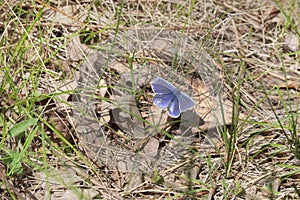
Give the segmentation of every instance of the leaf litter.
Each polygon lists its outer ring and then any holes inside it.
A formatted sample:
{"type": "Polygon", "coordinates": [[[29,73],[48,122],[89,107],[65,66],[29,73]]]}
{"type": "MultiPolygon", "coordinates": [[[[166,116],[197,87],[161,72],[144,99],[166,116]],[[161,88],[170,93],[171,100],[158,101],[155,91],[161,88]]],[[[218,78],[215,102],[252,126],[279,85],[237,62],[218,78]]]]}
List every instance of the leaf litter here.
{"type": "MultiPolygon", "coordinates": [[[[292,166],[297,166],[297,158],[291,153],[282,129],[270,126],[276,121],[276,114],[283,120],[287,115],[286,108],[276,90],[272,90],[269,97],[277,112],[272,114],[270,104],[262,100],[264,96],[263,87],[271,89],[275,86],[284,94],[283,99],[291,104],[289,112],[299,114],[299,66],[297,60],[298,42],[296,33],[279,32],[285,21],[276,5],[270,1],[221,2],[205,1],[197,2],[188,26],[189,32],[185,37],[175,30],[182,30],[185,20],[177,17],[178,13],[171,2],[153,3],[126,2],[122,14],[122,20],[128,22],[129,27],[120,26],[121,33],[115,34],[114,29],[97,33],[102,39],[100,43],[92,44],[103,49],[96,51],[85,44],[77,34],[88,17],[86,11],[90,9],[91,19],[87,27],[92,31],[100,29],[105,25],[117,23],[116,13],[120,5],[104,1],[99,7],[83,2],[76,6],[62,5],[51,6],[43,3],[47,8],[43,14],[45,26],[50,28],[45,37],[53,38],[58,32],[65,37],[60,44],[54,44],[44,50],[58,52],[57,60],[52,59],[47,67],[48,72],[56,72],[42,75],[41,87],[47,88],[49,93],[62,92],[54,98],[53,106],[63,108],[62,102],[72,101],[67,105],[73,105],[73,110],[65,109],[52,109],[52,114],[59,116],[63,114],[73,126],[69,131],[75,143],[93,164],[93,169],[76,157],[70,160],[77,165],[63,166],[61,159],[64,155],[49,155],[48,160],[58,166],[58,173],[72,169],[87,169],[92,173],[83,175],[79,171],[64,178],[73,177],[72,185],[88,189],[97,188],[90,197],[87,193],[81,193],[87,198],[98,198],[97,193],[103,198],[117,199],[121,196],[125,197],[148,199],[154,195],[165,198],[184,193],[188,188],[189,181],[193,179],[200,182],[192,182],[195,198],[223,199],[224,189],[221,184],[225,177],[227,187],[233,190],[226,193],[227,198],[248,199],[263,199],[275,194],[278,199],[298,199],[292,184],[298,184],[298,173],[293,173],[292,166]],[[168,118],[166,114],[151,104],[153,95],[149,85],[155,75],[163,76],[185,92],[189,93],[197,104],[193,110],[183,114],[180,122],[168,118]],[[240,118],[244,121],[265,123],[266,129],[262,124],[240,123],[241,130],[235,145],[236,151],[230,173],[225,176],[223,163],[227,159],[223,141],[218,128],[231,125],[232,107],[231,95],[239,83],[241,95],[240,118]],[[146,21],[160,24],[165,27],[139,26],[133,23],[146,21]],[[153,184],[151,175],[157,170],[163,181],[159,184],[153,184]],[[239,82],[238,75],[242,63],[245,67],[243,82],[239,82]],[[75,76],[76,84],[66,81],[62,75],[67,72],[70,79],[75,76]],[[78,176],[88,178],[92,181],[81,185],[78,176]],[[63,73],[57,65],[58,62],[64,64],[64,69],[71,68],[63,73]],[[194,154],[187,146],[191,147],[199,154],[194,154]],[[68,96],[70,88],[76,93],[68,96]],[[176,16],[174,19],[160,16],[176,16]],[[48,81],[55,75],[56,81],[48,81]],[[55,11],[51,16],[47,13],[55,11]],[[138,7],[142,8],[132,13],[138,7]],[[210,161],[206,159],[209,153],[210,161]],[[206,40],[202,45],[201,40],[206,40]],[[288,89],[290,94],[286,95],[288,89]]],[[[33,177],[27,176],[26,190],[37,197],[56,199],[75,198],[74,194],[65,183],[50,181],[51,197],[47,196],[44,189],[35,187],[46,182],[37,182],[39,171],[31,168],[33,177]],[[51,188],[58,184],[57,188],[51,188]]],[[[3,95],[1,107],[5,108],[8,116],[13,107],[6,104],[7,100],[3,95]]],[[[26,55],[29,63],[37,62],[37,58],[26,55]]],[[[177,3],[181,6],[187,6],[182,2],[177,3]]],[[[33,50],[27,54],[36,54],[33,50]]],[[[0,9],[6,9],[6,4],[0,9]]]]}

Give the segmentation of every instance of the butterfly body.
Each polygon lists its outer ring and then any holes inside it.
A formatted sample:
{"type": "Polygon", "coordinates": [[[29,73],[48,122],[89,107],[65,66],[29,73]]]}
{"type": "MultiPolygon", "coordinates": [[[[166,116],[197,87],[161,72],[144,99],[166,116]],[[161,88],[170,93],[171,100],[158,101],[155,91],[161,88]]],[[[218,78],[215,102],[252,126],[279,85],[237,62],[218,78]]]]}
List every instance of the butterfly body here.
{"type": "Polygon", "coordinates": [[[194,103],[192,99],[186,94],[182,92],[173,85],[162,78],[161,77],[157,77],[153,80],[152,84],[152,88],[155,93],[155,95],[153,101],[156,106],[161,109],[167,109],[168,111],[169,116],[175,118],[179,117],[180,113],[185,111],[189,109],[194,106],[194,103]]]}

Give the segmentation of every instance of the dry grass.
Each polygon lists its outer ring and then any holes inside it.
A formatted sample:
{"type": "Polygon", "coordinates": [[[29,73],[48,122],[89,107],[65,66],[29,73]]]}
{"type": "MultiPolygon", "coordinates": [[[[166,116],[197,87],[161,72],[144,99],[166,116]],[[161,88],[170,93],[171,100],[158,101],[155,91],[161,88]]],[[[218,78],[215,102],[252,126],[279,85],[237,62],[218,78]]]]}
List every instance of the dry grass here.
{"type": "Polygon", "coordinates": [[[299,27],[300,5],[296,0],[287,0],[277,3],[262,0],[252,1],[130,1],[126,2],[100,1],[69,2],[17,1],[9,2],[5,0],[0,4],[0,46],[1,114],[0,120],[1,140],[1,199],[207,199],[300,199],[299,135],[300,107],[299,27]],[[158,115],[159,111],[152,104],[153,93],[150,86],[154,73],[166,77],[184,90],[189,90],[196,104],[193,112],[181,117],[181,122],[168,118],[166,114],[158,115]],[[72,94],[81,92],[79,101],[75,101],[72,94]],[[135,84],[128,86],[128,80],[136,80],[135,84]],[[94,111],[97,118],[89,118],[94,111]],[[138,164],[129,159],[138,159],[138,164]],[[219,117],[214,119],[217,109],[219,117]],[[110,151],[101,151],[106,147],[110,151]],[[186,124],[183,119],[191,122],[186,124]]]}

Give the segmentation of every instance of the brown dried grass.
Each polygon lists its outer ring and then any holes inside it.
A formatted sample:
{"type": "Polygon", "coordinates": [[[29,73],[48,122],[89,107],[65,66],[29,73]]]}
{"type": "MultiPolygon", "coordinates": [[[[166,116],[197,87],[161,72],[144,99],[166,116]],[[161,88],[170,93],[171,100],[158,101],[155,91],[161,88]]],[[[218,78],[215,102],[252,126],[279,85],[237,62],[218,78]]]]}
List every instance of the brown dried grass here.
{"type": "MultiPolygon", "coordinates": [[[[189,14],[190,1],[125,1],[121,12],[120,7],[123,3],[110,1],[58,2],[45,3],[39,0],[35,2],[5,2],[0,6],[1,56],[1,69],[8,65],[14,84],[22,87],[18,98],[21,102],[31,90],[33,84],[26,78],[38,66],[42,73],[35,74],[41,82],[50,85],[35,85],[44,93],[51,93],[49,86],[59,87],[49,79],[54,78],[62,83],[66,77],[71,77],[86,54],[86,45],[97,47],[98,44],[115,37],[116,29],[120,32],[131,30],[148,29],[186,31],[200,44],[204,43],[206,50],[215,56],[214,61],[222,71],[227,93],[235,101],[238,86],[241,97],[238,111],[242,117],[235,128],[238,135],[233,154],[231,167],[228,174],[222,162],[227,159],[225,155],[218,151],[208,164],[199,163],[199,173],[196,180],[188,180],[181,177],[182,185],[193,184],[192,194],[186,194],[182,191],[171,188],[168,184],[172,179],[155,184],[149,175],[139,185],[129,186],[129,192],[122,188],[130,178],[140,178],[102,169],[95,169],[80,157],[71,158],[64,153],[64,147],[52,149],[45,157],[49,166],[50,183],[46,188],[41,181],[45,175],[32,167],[18,175],[5,176],[5,165],[2,161],[1,178],[3,182],[1,199],[11,199],[11,195],[17,198],[33,199],[47,198],[52,193],[56,193],[58,199],[64,197],[73,198],[71,191],[81,184],[81,191],[95,198],[114,199],[124,198],[137,199],[163,199],[167,198],[222,199],[228,198],[245,199],[299,199],[295,189],[299,187],[299,160],[291,150],[297,147],[292,141],[287,140],[293,130],[287,120],[283,125],[287,128],[283,129],[277,124],[277,119],[289,118],[292,112],[299,118],[299,34],[299,3],[295,1],[280,1],[279,3],[290,18],[292,26],[273,1],[196,1],[193,9],[189,14]],[[66,46],[70,44],[70,38],[79,36],[82,45],[76,53],[66,51],[66,46]],[[69,188],[51,186],[58,179],[67,179],[73,176],[69,188]],[[39,14],[50,16],[59,15],[63,20],[57,21],[43,17],[39,18],[39,14]],[[13,191],[14,195],[9,194],[9,190],[13,191]],[[266,98],[266,90],[270,92],[266,98]],[[49,187],[53,191],[46,191],[49,187]],[[22,83],[21,79],[28,80],[22,83]]],[[[48,109],[50,105],[56,106],[50,97],[45,103],[43,99],[38,102],[46,106],[45,115],[49,117],[48,121],[66,138],[76,142],[79,138],[68,138],[71,128],[55,108],[48,109]]],[[[15,105],[14,97],[8,87],[3,87],[1,108],[6,111],[3,116],[11,121],[19,121],[24,117],[10,109],[15,105]]],[[[52,130],[45,130],[49,138],[53,137],[58,146],[63,144],[52,130]]],[[[39,151],[41,145],[38,139],[31,146],[32,152],[39,151]]],[[[43,154],[32,157],[28,156],[28,161],[43,164],[36,158],[41,158],[43,154]]],[[[4,72],[0,76],[4,83],[4,72]]],[[[173,180],[179,177],[174,174],[173,180]]],[[[0,129],[5,129],[3,124],[0,129]]]]}

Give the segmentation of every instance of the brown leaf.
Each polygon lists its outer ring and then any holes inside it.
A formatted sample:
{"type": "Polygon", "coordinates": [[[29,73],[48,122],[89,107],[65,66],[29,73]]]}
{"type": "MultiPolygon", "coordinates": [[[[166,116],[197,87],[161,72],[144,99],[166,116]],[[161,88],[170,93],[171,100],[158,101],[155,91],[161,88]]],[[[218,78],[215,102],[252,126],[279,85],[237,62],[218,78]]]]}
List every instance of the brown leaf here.
{"type": "Polygon", "coordinates": [[[59,7],[56,9],[49,8],[44,10],[44,15],[47,19],[52,20],[56,22],[65,24],[67,25],[78,24],[78,22],[82,22],[83,23],[87,16],[87,11],[81,10],[81,6],[79,5],[69,5],[71,6],[67,6],[59,7]]]}
{"type": "Polygon", "coordinates": [[[86,56],[87,55],[93,52],[93,50],[89,48],[84,44],[81,43],[80,40],[79,36],[75,36],[75,38],[74,36],[69,44],[68,42],[66,49],[69,62],[70,61],[78,61],[83,60],[86,56]]]}
{"type": "Polygon", "coordinates": [[[299,37],[296,35],[292,33],[289,33],[289,34],[285,36],[284,43],[284,49],[294,52],[298,51],[299,47],[299,37]]]}
{"type": "Polygon", "coordinates": [[[145,153],[147,155],[153,158],[157,155],[158,151],[159,144],[159,140],[158,140],[155,138],[150,138],[148,142],[145,146],[143,150],[145,153]]]}
{"type": "Polygon", "coordinates": [[[49,84],[49,92],[52,93],[58,93],[60,94],[56,95],[55,102],[57,106],[57,107],[61,108],[65,108],[66,104],[67,101],[70,96],[70,91],[74,90],[75,87],[76,89],[76,82],[73,80],[65,80],[64,82],[58,81],[53,81],[50,83],[49,84]]]}

